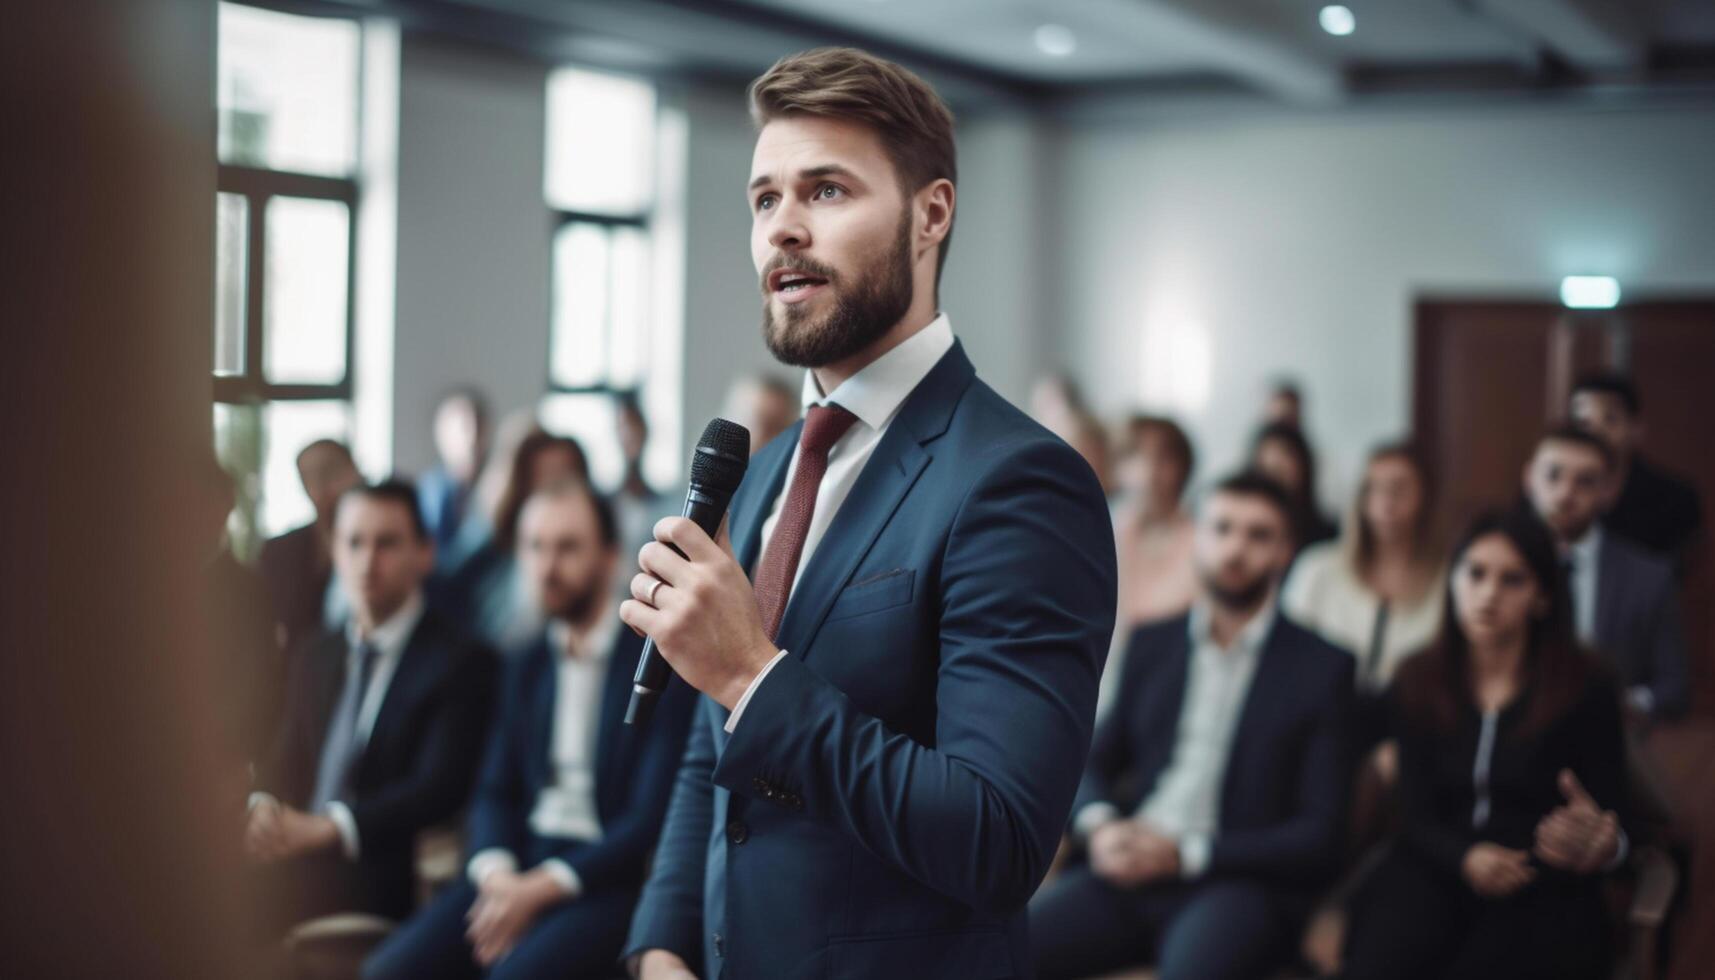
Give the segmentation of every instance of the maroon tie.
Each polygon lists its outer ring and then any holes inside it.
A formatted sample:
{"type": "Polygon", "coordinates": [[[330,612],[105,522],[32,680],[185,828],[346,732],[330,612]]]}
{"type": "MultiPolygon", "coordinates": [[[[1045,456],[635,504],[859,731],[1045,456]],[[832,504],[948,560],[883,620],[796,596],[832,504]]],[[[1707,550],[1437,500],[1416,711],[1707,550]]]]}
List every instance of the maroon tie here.
{"type": "Polygon", "coordinates": [[[801,434],[797,465],[780,518],[754,575],[754,589],[765,630],[771,642],[776,638],[802,554],[821,482],[826,472],[829,451],[856,420],[856,416],[841,406],[831,405],[809,407],[801,434]]]}

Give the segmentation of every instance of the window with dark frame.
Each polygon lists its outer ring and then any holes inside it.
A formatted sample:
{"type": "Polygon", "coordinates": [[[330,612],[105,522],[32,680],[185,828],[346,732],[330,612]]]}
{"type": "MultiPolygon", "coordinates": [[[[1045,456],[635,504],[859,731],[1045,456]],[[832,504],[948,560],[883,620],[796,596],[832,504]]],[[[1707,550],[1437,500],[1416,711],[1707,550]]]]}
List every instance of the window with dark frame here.
{"type": "Polygon", "coordinates": [[[362,26],[352,18],[302,16],[223,2],[219,8],[219,146],[213,399],[217,454],[240,483],[240,506],[232,529],[237,552],[252,555],[261,539],[307,521],[313,513],[297,479],[294,460],[299,449],[318,438],[350,439],[352,428],[356,223],[362,26]]]}

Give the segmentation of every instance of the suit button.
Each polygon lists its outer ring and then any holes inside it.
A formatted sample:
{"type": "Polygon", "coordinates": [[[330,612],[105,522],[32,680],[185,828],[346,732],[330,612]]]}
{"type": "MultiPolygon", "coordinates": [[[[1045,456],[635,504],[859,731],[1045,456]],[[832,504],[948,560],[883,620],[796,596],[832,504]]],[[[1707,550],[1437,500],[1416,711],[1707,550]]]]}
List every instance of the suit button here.
{"type": "Polygon", "coordinates": [[[743,845],[748,839],[748,827],[742,820],[733,820],[728,823],[726,830],[728,841],[734,845],[743,845]]]}
{"type": "Polygon", "coordinates": [[[714,933],[712,937],[713,941],[714,950],[717,957],[724,958],[724,941],[722,935],[718,933],[714,933]]]}

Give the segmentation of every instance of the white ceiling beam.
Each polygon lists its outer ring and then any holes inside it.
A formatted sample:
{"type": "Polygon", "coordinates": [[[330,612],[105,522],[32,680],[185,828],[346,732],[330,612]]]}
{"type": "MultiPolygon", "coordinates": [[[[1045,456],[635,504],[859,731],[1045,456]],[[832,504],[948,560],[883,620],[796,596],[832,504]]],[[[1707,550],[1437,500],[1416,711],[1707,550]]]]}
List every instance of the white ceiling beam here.
{"type": "Polygon", "coordinates": [[[1288,102],[1306,105],[1324,105],[1339,101],[1345,93],[1345,79],[1339,65],[1287,41],[1271,30],[1271,25],[1240,9],[1207,0],[1097,0],[1097,15],[1117,33],[1131,32],[1156,44],[1166,41],[1184,48],[1215,71],[1235,77],[1288,102]]]}
{"type": "Polygon", "coordinates": [[[1622,0],[1477,0],[1481,9],[1526,31],[1573,65],[1594,69],[1633,68],[1643,64],[1648,50],[1648,38],[1642,25],[1622,0]]]}

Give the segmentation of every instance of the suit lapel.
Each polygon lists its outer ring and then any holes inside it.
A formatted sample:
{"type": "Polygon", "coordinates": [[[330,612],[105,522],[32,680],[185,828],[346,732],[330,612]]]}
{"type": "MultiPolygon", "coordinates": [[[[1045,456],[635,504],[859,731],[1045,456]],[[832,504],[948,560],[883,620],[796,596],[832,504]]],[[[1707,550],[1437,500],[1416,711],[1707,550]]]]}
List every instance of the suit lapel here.
{"type": "Polygon", "coordinates": [[[531,776],[543,784],[550,780],[552,772],[552,745],[555,710],[558,694],[558,662],[545,629],[543,634],[530,654],[532,666],[527,675],[529,681],[527,726],[525,733],[531,776]]]}
{"type": "Polygon", "coordinates": [[[1285,703],[1292,685],[1291,656],[1284,647],[1288,638],[1279,613],[1263,643],[1256,666],[1243,702],[1237,728],[1229,748],[1222,788],[1222,812],[1234,796],[1233,790],[1237,774],[1244,768],[1241,761],[1250,751],[1253,744],[1268,732],[1269,715],[1285,703]]]}
{"type": "Polygon", "coordinates": [[[603,804],[610,786],[617,787],[614,768],[620,763],[619,752],[629,749],[628,739],[634,739],[636,734],[622,723],[632,687],[632,681],[641,645],[631,631],[621,626],[609,655],[596,730],[596,796],[598,812],[604,821],[608,819],[608,811],[603,804]]]}
{"type": "Polygon", "coordinates": [[[933,457],[923,446],[946,432],[954,410],[974,376],[974,370],[957,342],[909,395],[896,418],[883,435],[792,590],[775,645],[803,659],[832,604],[933,457]]]}
{"type": "Polygon", "coordinates": [[[426,613],[416,625],[393,671],[373,725],[365,742],[359,763],[360,767],[367,765],[371,754],[370,749],[382,741],[384,736],[400,719],[417,696],[417,688],[431,685],[434,681],[431,663],[439,647],[430,616],[426,613]]]}
{"type": "Polygon", "coordinates": [[[1596,565],[1594,635],[1598,646],[1613,648],[1615,637],[1611,634],[1617,621],[1618,605],[1622,601],[1625,587],[1625,573],[1623,557],[1605,535],[1599,545],[1596,565]]]}

